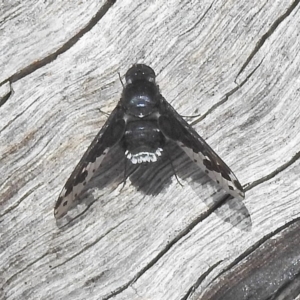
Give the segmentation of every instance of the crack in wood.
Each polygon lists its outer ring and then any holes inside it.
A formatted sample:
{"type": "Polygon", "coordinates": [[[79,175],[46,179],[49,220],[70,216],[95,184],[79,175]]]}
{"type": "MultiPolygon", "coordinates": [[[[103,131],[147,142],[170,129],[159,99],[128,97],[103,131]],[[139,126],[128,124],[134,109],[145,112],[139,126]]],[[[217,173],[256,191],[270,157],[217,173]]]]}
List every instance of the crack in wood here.
{"type": "Polygon", "coordinates": [[[272,35],[280,24],[286,19],[299,3],[300,1],[300,0],[295,0],[291,5],[286,11],[286,12],[277,19],[274,22],[267,31],[259,40],[247,59],[243,65],[238,73],[237,77],[241,74],[252,59],[264,44],[268,38],[272,35]]]}
{"type": "Polygon", "coordinates": [[[209,285],[214,281],[219,278],[228,271],[237,265],[241,262],[252,253],[256,250],[263,244],[271,239],[271,238],[300,220],[300,217],[294,219],[266,235],[246,250],[231,263],[225,268],[215,277],[214,277],[208,285],[209,285]]]}
{"type": "Polygon", "coordinates": [[[37,262],[41,260],[49,254],[49,251],[46,252],[41,256],[27,265],[26,267],[20,270],[14,274],[9,278],[5,281],[3,285],[0,289],[4,289],[5,286],[10,284],[13,279],[23,272],[28,268],[35,264],[37,262]]]}
{"type": "MultiPolygon", "coordinates": [[[[61,54],[68,50],[79,41],[81,37],[92,29],[102,18],[114,4],[115,4],[116,0],[107,0],[106,2],[99,10],[91,19],[84,28],[83,27],[80,31],[53,53],[39,60],[38,60],[27,66],[18,72],[14,74],[7,79],[0,83],[0,85],[8,81],[12,83],[32,73],[38,69],[45,66],[53,61],[61,54]]],[[[0,106],[4,104],[8,100],[9,96],[5,101],[1,99],[0,106]]]]}
{"type": "Polygon", "coordinates": [[[12,94],[13,92],[11,85],[9,81],[7,81],[2,84],[2,86],[0,83],[0,107],[7,101],[12,94]]]}
{"type": "Polygon", "coordinates": [[[87,250],[95,245],[100,241],[114,230],[124,223],[126,220],[126,219],[120,222],[120,223],[113,227],[108,231],[104,234],[98,238],[93,242],[82,248],[80,251],[66,259],[65,261],[51,268],[54,269],[58,268],[61,266],[72,260],[83,253],[87,250]]]}
{"type": "Polygon", "coordinates": [[[204,19],[207,14],[211,9],[215,1],[213,1],[204,13],[199,19],[199,20],[196,21],[195,24],[194,24],[188,29],[186,31],[179,35],[179,37],[181,37],[195,29],[200,22],[204,19]]]}
{"type": "Polygon", "coordinates": [[[237,85],[237,86],[225,94],[224,97],[222,97],[220,101],[214,104],[211,108],[207,110],[208,111],[194,121],[189,124],[192,126],[196,124],[204,119],[210,114],[227,101],[229,98],[231,96],[243,86],[251,77],[260,66],[262,64],[263,60],[261,60],[261,61],[246,78],[239,84],[235,81],[235,82],[237,85]]]}
{"type": "Polygon", "coordinates": [[[180,300],[186,300],[190,298],[198,288],[200,285],[209,274],[224,260],[221,260],[217,262],[212,266],[198,278],[196,282],[191,287],[187,292],[186,295],[180,300]]]}
{"type": "MultiPolygon", "coordinates": [[[[191,230],[195,227],[210,215],[224,203],[228,197],[225,197],[218,202],[213,205],[204,213],[203,213],[193,221],[183,230],[170,242],[166,245],[164,249],[162,250],[143,268],[129,281],[125,284],[121,286],[111,293],[103,298],[102,300],[107,300],[112,298],[121,293],[134,283],[143,275],[149,270],[168,252],[174,245],[188,234],[189,234],[191,230]]],[[[211,266],[216,268],[216,265],[211,266]]],[[[217,264],[220,263],[219,261],[217,264]]]]}
{"type": "Polygon", "coordinates": [[[265,182],[271,179],[289,167],[294,163],[300,158],[300,151],[299,151],[287,162],[281,166],[277,168],[272,172],[265,176],[251,183],[244,185],[244,190],[245,192],[260,184],[265,182]]]}
{"type": "Polygon", "coordinates": [[[8,213],[9,213],[16,208],[29,196],[40,187],[44,184],[43,183],[39,183],[36,185],[24,194],[19,200],[9,207],[1,214],[0,213],[0,218],[1,218],[7,214],[8,213]]]}
{"type": "Polygon", "coordinates": [[[294,300],[299,294],[299,288],[300,272],[297,272],[293,278],[289,281],[285,282],[272,296],[272,299],[293,299],[290,297],[293,297],[294,300]],[[290,298],[286,298],[287,295],[290,298]]]}

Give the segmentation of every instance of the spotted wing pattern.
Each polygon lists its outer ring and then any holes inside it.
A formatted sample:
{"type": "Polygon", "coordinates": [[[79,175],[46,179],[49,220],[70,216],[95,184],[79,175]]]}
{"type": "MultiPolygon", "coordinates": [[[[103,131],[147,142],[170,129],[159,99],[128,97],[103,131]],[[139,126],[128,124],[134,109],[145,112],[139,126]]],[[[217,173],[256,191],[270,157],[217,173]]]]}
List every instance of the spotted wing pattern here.
{"type": "Polygon", "coordinates": [[[199,135],[175,110],[166,100],[162,98],[162,109],[158,120],[159,128],[166,137],[176,141],[194,162],[212,179],[217,183],[228,193],[234,197],[241,200],[244,199],[245,195],[242,187],[235,175],[225,163],[199,135]]]}
{"type": "Polygon", "coordinates": [[[117,106],[113,111],[104,125],[93,141],[68,179],[57,200],[54,209],[54,214],[57,219],[65,215],[72,204],[77,197],[82,191],[87,182],[91,179],[95,172],[100,166],[105,156],[111,147],[118,143],[124,134],[125,126],[124,111],[117,106]]]}

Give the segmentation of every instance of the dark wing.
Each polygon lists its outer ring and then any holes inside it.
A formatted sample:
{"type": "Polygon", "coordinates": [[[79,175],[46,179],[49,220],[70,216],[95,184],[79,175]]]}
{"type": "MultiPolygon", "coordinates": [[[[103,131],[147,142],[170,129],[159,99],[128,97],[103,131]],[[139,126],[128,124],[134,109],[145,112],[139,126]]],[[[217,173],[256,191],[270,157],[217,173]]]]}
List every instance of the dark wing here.
{"type": "Polygon", "coordinates": [[[243,188],[234,174],[224,162],[200,136],[175,110],[163,97],[162,99],[160,115],[158,119],[159,128],[166,137],[177,142],[195,163],[212,179],[222,187],[228,193],[234,197],[242,200],[245,196],[243,188]]]}
{"type": "Polygon", "coordinates": [[[86,184],[92,177],[95,172],[99,167],[103,159],[111,147],[118,143],[123,136],[125,131],[125,125],[124,112],[118,105],[112,112],[104,125],[92,142],[67,181],[56,202],[54,209],[54,214],[57,219],[65,215],[68,210],[76,198],[81,192],[86,184]]]}

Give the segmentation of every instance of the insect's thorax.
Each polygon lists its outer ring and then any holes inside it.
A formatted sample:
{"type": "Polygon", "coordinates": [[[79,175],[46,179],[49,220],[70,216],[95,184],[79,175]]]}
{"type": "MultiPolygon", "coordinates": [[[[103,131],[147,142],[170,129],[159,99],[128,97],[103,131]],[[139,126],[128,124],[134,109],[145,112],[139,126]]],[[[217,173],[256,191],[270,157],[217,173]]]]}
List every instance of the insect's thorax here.
{"type": "Polygon", "coordinates": [[[148,116],[152,114],[157,111],[158,111],[160,102],[160,95],[158,87],[154,82],[150,82],[146,80],[139,80],[125,86],[123,91],[121,100],[121,104],[124,109],[126,114],[132,117],[143,118],[148,116]]]}

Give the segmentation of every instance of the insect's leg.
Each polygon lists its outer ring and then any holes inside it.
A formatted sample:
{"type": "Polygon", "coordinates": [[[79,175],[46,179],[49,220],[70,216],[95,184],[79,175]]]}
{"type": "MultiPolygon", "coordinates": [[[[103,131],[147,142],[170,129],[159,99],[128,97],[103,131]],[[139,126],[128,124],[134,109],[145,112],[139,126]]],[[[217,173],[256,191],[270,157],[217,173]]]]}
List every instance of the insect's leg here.
{"type": "Polygon", "coordinates": [[[172,168],[173,172],[178,183],[182,186],[184,185],[179,181],[178,175],[177,177],[176,171],[173,164],[170,154],[167,148],[167,146],[164,150],[167,152],[167,156],[170,164],[172,168]]]}
{"type": "Polygon", "coordinates": [[[118,72],[119,79],[121,83],[123,88],[124,88],[124,86],[120,73],[118,72]]]}
{"type": "Polygon", "coordinates": [[[196,118],[201,116],[201,114],[196,114],[198,115],[191,115],[187,116],[183,115],[179,115],[183,118],[196,118]]]}
{"type": "Polygon", "coordinates": [[[127,179],[136,171],[139,166],[140,165],[136,165],[136,166],[133,171],[128,174],[127,173],[127,159],[125,156],[124,161],[124,176],[122,181],[123,183],[123,185],[121,189],[122,190],[125,186],[127,179]]]}
{"type": "Polygon", "coordinates": [[[100,112],[108,116],[111,114],[104,111],[99,108],[98,107],[99,112],[100,112]]]}
{"type": "Polygon", "coordinates": [[[125,186],[127,178],[128,178],[126,172],[127,174],[127,159],[125,156],[124,161],[124,172],[123,185],[121,189],[122,190],[125,186]]]}

